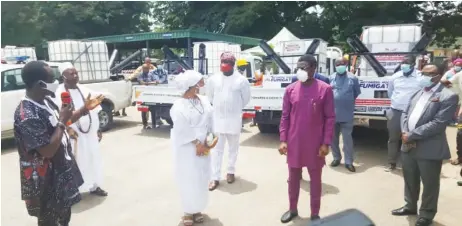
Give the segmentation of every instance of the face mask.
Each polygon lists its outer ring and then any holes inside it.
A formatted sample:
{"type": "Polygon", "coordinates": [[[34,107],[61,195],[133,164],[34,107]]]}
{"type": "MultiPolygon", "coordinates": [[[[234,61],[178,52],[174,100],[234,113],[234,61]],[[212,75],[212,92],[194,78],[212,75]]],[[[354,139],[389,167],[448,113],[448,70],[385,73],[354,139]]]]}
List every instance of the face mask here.
{"type": "Polygon", "coordinates": [[[346,71],[346,66],[344,65],[340,65],[336,67],[336,72],[339,74],[344,74],[346,71]]]}
{"type": "Polygon", "coordinates": [[[402,72],[407,73],[411,71],[411,66],[408,64],[401,64],[400,69],[401,67],[401,71],[404,71],[402,72]]]}
{"type": "Polygon", "coordinates": [[[454,66],[454,71],[459,72],[462,70],[462,67],[460,66],[454,66]]]}
{"type": "Polygon", "coordinates": [[[299,69],[297,72],[296,77],[297,75],[297,79],[301,82],[306,82],[308,79],[308,73],[306,71],[299,69]]]}
{"type": "Polygon", "coordinates": [[[430,87],[434,84],[431,80],[432,80],[432,77],[426,76],[421,76],[419,79],[419,84],[421,88],[425,88],[430,87]]]}
{"type": "Polygon", "coordinates": [[[38,84],[39,87],[44,90],[46,94],[44,95],[48,95],[54,98],[55,97],[55,93],[59,85],[60,84],[52,83],[47,83],[43,81],[39,81],[38,84]]]}
{"type": "Polygon", "coordinates": [[[221,63],[220,68],[221,71],[225,73],[228,73],[232,71],[233,70],[233,66],[229,64],[225,63],[221,63]]]}

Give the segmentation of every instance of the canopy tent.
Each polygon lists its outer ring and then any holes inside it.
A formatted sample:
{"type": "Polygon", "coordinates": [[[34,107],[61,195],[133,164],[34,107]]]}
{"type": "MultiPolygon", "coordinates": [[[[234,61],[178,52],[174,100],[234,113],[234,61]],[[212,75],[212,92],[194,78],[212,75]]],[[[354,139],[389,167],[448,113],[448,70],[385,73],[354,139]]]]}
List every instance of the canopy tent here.
{"type": "MultiPolygon", "coordinates": [[[[273,49],[276,53],[280,53],[282,50],[282,43],[280,42],[287,41],[293,41],[300,40],[299,38],[294,35],[285,27],[283,27],[277,35],[273,37],[270,41],[266,42],[269,43],[267,44],[273,47],[273,49]]],[[[251,48],[244,51],[242,51],[246,53],[257,54],[264,54],[264,51],[258,46],[251,48]]]]}

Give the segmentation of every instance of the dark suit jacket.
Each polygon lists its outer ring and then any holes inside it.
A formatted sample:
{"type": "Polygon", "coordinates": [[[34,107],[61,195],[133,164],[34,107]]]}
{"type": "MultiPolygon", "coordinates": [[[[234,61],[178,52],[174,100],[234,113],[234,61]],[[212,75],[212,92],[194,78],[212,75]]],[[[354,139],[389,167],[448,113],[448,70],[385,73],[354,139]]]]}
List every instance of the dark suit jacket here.
{"type": "MultiPolygon", "coordinates": [[[[417,91],[411,98],[410,103],[406,110],[403,113],[401,120],[401,127],[403,132],[407,132],[409,141],[416,141],[416,148],[409,149],[409,154],[414,157],[419,159],[436,160],[450,159],[450,152],[446,135],[446,129],[452,120],[457,108],[457,106],[459,99],[458,95],[441,85],[439,85],[439,88],[433,93],[431,98],[427,102],[423,112],[418,121],[414,130],[409,131],[408,120],[417,102],[424,91],[417,91]]],[[[403,144],[402,150],[406,150],[403,144]]]]}

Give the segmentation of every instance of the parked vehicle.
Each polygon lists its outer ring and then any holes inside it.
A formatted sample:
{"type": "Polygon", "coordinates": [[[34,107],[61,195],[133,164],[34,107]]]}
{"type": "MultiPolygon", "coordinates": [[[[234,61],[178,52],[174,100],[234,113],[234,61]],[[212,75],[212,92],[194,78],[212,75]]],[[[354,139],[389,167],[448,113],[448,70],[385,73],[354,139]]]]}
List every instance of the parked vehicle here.
{"type": "Polygon", "coordinates": [[[433,53],[425,51],[428,45],[430,44],[434,37],[426,34],[422,34],[422,24],[399,24],[396,25],[367,26],[363,28],[363,32],[360,38],[353,36],[348,38],[347,42],[355,52],[349,54],[350,64],[350,70],[358,76],[361,89],[361,93],[356,100],[355,109],[355,125],[360,126],[378,129],[386,129],[386,112],[390,107],[390,100],[387,93],[388,87],[388,81],[390,77],[398,68],[405,55],[411,54],[416,56],[416,66],[419,70],[427,60],[432,60],[433,53]]]}
{"type": "MultiPolygon", "coordinates": [[[[1,110],[1,119],[2,139],[12,137],[13,135],[14,112],[16,108],[25,94],[25,85],[22,80],[21,75],[21,71],[25,64],[1,64],[0,66],[2,83],[1,84],[1,101],[2,105],[1,110]]],[[[95,94],[103,94],[105,98],[101,105],[103,109],[99,114],[100,122],[100,128],[105,131],[112,127],[113,122],[112,112],[120,110],[130,105],[131,97],[131,82],[122,81],[114,81],[107,79],[108,80],[90,83],[84,81],[80,84],[87,87],[95,92],[95,94]]],[[[51,62],[46,62],[52,69],[57,80],[59,81],[61,76],[60,65],[63,63],[51,62]]]]}

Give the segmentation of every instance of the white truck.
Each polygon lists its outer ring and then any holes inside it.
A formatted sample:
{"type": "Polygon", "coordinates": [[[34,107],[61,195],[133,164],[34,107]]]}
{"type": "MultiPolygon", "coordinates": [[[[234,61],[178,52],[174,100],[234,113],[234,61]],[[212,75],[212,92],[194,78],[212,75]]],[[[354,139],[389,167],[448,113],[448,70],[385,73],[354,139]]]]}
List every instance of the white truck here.
{"type": "Polygon", "coordinates": [[[355,52],[350,54],[350,69],[359,79],[361,89],[361,93],[356,101],[355,108],[355,125],[360,126],[378,129],[386,129],[386,112],[390,107],[390,100],[387,93],[388,87],[388,81],[390,77],[397,70],[404,56],[411,54],[417,57],[416,67],[420,68],[427,58],[431,53],[425,51],[426,47],[430,44],[434,37],[426,34],[422,35],[422,28],[421,24],[401,24],[397,25],[367,26],[363,28],[363,32],[360,38],[356,36],[348,38],[347,42],[355,52]]]}
{"type": "MultiPolygon", "coordinates": [[[[172,122],[169,113],[171,107],[176,99],[180,98],[175,83],[175,79],[176,75],[168,74],[168,84],[161,84],[153,86],[149,86],[137,85],[133,86],[132,101],[136,103],[138,111],[146,112],[151,111],[155,111],[157,116],[159,116],[165,120],[168,124],[172,125],[172,122]]],[[[246,76],[251,80],[254,78],[255,72],[261,64],[263,62],[261,58],[257,56],[250,55],[240,56],[244,58],[249,62],[246,76]]],[[[165,46],[162,49],[168,58],[169,61],[173,61],[185,69],[193,69],[190,65],[175,54],[165,46]]],[[[215,73],[208,72],[211,74],[204,74],[205,82],[205,86],[207,85],[207,78],[215,73]]],[[[200,91],[205,95],[205,88],[200,91]]],[[[199,63],[194,68],[200,68],[199,63]]],[[[198,62],[207,62],[203,59],[198,62]]]]}
{"type": "MultiPolygon", "coordinates": [[[[123,81],[114,81],[109,78],[94,80],[85,80],[85,71],[80,83],[92,90],[97,94],[102,94],[106,97],[101,106],[103,109],[99,112],[100,124],[100,128],[104,131],[112,127],[113,123],[113,111],[118,111],[131,105],[132,86],[130,82],[123,81]]],[[[1,119],[2,139],[12,137],[13,135],[14,112],[16,108],[25,94],[25,86],[21,77],[21,71],[25,64],[0,64],[1,76],[1,101],[2,105],[1,110],[1,119]]],[[[63,63],[61,62],[46,62],[52,69],[57,80],[62,83],[60,67],[63,63]]]]}

